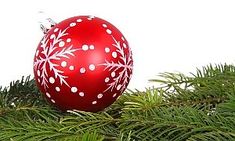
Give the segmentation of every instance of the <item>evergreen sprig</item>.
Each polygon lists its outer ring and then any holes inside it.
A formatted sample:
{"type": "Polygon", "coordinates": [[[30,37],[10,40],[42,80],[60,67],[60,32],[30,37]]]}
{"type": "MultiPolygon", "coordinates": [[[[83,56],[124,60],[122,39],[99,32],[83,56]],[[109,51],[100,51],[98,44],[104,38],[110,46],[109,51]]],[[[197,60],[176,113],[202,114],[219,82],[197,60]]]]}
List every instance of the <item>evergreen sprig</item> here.
{"type": "Polygon", "coordinates": [[[130,141],[134,140],[139,141],[151,140],[155,141],[208,141],[213,140],[222,141],[235,140],[235,65],[220,64],[218,65],[209,65],[201,69],[197,69],[197,72],[188,76],[181,73],[161,73],[157,79],[150,80],[158,85],[154,88],[149,88],[144,91],[133,90],[127,90],[114,104],[102,111],[97,113],[93,113],[80,111],[72,111],[62,112],[49,105],[37,88],[34,79],[28,77],[12,82],[9,87],[4,88],[0,88],[0,140],[5,141],[48,141],[52,140],[65,141],[101,141],[105,140],[130,141]]]}

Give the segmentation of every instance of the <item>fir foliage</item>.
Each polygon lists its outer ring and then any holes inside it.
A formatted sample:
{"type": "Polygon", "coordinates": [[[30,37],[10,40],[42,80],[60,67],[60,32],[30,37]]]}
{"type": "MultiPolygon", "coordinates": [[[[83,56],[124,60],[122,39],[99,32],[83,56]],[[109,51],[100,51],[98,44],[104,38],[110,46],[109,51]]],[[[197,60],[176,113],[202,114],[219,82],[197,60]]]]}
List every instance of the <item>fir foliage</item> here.
{"type": "Polygon", "coordinates": [[[9,87],[0,89],[0,141],[48,141],[52,140],[65,141],[131,141],[146,141],[150,140],[155,141],[224,141],[235,140],[235,66],[224,64],[219,65],[209,65],[200,69],[194,74],[187,76],[181,73],[162,73],[155,79],[149,80],[158,85],[154,88],[149,88],[144,91],[133,90],[128,90],[112,105],[103,111],[96,113],[92,113],[80,111],[74,111],[62,112],[50,106],[39,91],[35,84],[34,80],[28,77],[12,82],[9,87]]]}

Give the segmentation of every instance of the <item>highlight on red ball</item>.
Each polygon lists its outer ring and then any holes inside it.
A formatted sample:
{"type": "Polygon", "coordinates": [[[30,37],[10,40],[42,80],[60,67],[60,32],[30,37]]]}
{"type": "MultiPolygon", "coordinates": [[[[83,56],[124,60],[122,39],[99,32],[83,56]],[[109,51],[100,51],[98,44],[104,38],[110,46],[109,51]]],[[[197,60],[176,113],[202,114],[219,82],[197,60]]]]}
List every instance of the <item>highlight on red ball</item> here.
{"type": "Polygon", "coordinates": [[[51,104],[63,111],[68,110],[77,110],[93,112],[101,111],[113,103],[124,92],[128,85],[132,75],[133,67],[133,59],[131,50],[126,39],[118,29],[110,23],[100,18],[92,16],[78,16],[69,18],[53,26],[44,36],[37,47],[34,59],[34,74],[37,86],[51,104]]]}

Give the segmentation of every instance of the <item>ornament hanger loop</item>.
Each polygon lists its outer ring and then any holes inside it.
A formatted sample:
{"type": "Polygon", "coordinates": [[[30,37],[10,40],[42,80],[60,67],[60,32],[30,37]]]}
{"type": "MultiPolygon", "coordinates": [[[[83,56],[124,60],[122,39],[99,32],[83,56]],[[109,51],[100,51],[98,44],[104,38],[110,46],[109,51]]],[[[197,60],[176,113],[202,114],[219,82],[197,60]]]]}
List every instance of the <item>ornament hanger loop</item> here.
{"type": "Polygon", "coordinates": [[[57,24],[56,22],[49,17],[48,18],[48,14],[47,16],[43,11],[39,11],[38,13],[39,17],[39,21],[38,21],[40,25],[40,28],[43,32],[45,34],[53,27],[57,24]]]}

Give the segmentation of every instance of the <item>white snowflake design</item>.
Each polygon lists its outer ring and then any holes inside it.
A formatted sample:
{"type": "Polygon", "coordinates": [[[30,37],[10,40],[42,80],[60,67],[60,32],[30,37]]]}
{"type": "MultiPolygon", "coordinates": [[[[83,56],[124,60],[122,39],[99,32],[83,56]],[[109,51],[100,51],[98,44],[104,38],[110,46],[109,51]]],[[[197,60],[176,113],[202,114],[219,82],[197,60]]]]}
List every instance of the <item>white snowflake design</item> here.
{"type": "Polygon", "coordinates": [[[116,76],[112,76],[114,81],[111,82],[107,84],[108,86],[109,87],[105,90],[103,91],[105,92],[109,90],[113,91],[114,88],[118,89],[116,90],[120,90],[123,92],[127,86],[128,83],[131,77],[132,76],[127,73],[129,72],[131,73],[133,68],[132,53],[130,49],[127,49],[130,51],[126,54],[124,51],[124,47],[122,45],[121,47],[120,41],[118,41],[111,35],[114,41],[114,44],[112,44],[116,49],[117,52],[120,53],[120,57],[121,61],[119,61],[116,63],[112,61],[110,62],[106,60],[105,59],[105,63],[99,65],[105,66],[105,68],[104,70],[112,71],[111,76],[113,72],[113,74],[116,76]],[[121,68],[121,73],[120,71],[118,75],[117,73],[117,70],[120,70],[121,68]]]}
{"type": "Polygon", "coordinates": [[[39,77],[43,80],[40,81],[40,83],[44,88],[46,90],[48,88],[49,78],[47,71],[48,69],[54,73],[54,77],[55,79],[58,78],[60,82],[61,85],[64,84],[70,87],[66,80],[65,79],[69,77],[67,76],[65,76],[63,71],[58,68],[59,65],[57,64],[52,63],[52,60],[60,60],[63,58],[70,58],[70,56],[75,56],[74,53],[76,51],[80,49],[73,49],[73,46],[65,47],[60,51],[54,51],[58,48],[60,48],[57,46],[61,46],[62,47],[65,43],[61,38],[69,34],[66,32],[69,27],[65,28],[67,29],[61,30],[60,31],[57,27],[55,30],[59,31],[56,37],[55,33],[51,34],[49,39],[48,35],[43,37],[41,44],[42,52],[40,52],[44,55],[36,56],[36,59],[34,63],[34,68],[37,72],[39,77]],[[48,46],[48,43],[51,38],[52,40],[52,41],[48,46]],[[49,68],[46,67],[50,66],[49,67],[49,68]]]}

